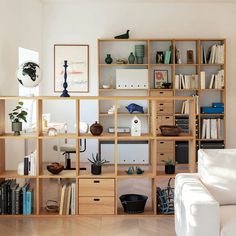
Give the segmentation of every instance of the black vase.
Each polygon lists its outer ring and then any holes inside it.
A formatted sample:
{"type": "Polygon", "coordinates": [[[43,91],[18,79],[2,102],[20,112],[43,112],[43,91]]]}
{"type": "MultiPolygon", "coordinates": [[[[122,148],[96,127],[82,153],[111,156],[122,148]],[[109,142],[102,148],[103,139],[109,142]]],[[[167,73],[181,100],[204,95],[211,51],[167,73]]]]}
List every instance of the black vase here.
{"type": "Polygon", "coordinates": [[[165,165],[165,173],[168,174],[174,174],[175,172],[175,165],[165,165]]]}
{"type": "Polygon", "coordinates": [[[102,171],[102,166],[98,165],[96,165],[92,164],[91,167],[91,173],[94,175],[100,175],[102,171]]]}
{"type": "Polygon", "coordinates": [[[106,64],[111,64],[113,61],[112,57],[111,59],[111,54],[107,54],[107,57],[105,59],[106,64]]]}

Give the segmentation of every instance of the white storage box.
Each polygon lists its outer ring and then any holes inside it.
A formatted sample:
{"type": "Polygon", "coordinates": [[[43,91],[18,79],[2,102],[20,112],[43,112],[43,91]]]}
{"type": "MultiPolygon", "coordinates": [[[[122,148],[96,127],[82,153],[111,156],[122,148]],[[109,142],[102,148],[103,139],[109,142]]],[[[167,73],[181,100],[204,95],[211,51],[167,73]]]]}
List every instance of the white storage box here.
{"type": "Polygon", "coordinates": [[[116,89],[148,89],[148,70],[146,69],[117,69],[116,72],[116,89]]]}

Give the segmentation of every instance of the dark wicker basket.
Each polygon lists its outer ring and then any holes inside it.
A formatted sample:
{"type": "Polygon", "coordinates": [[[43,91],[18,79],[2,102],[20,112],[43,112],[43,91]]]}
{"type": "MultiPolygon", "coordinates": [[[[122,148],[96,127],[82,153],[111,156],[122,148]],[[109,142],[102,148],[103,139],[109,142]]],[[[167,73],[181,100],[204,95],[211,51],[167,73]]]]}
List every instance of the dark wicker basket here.
{"type": "Polygon", "coordinates": [[[143,213],[144,211],[145,205],[148,198],[148,197],[144,195],[134,194],[126,194],[121,196],[120,195],[120,200],[124,209],[125,212],[130,214],[143,213]]]}
{"type": "Polygon", "coordinates": [[[160,125],[160,129],[163,136],[176,136],[180,135],[180,134],[182,130],[180,127],[176,126],[166,125],[162,125],[161,127],[160,125]]]}

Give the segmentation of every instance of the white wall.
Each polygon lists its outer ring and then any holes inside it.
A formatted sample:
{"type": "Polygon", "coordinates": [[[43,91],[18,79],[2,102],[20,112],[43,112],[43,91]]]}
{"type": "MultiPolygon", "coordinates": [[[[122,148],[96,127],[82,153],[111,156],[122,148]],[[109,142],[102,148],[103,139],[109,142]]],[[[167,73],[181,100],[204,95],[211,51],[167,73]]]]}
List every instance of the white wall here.
{"type": "MultiPolygon", "coordinates": [[[[21,47],[30,49],[41,53],[42,41],[41,37],[42,35],[42,6],[40,0],[0,0],[0,20],[1,24],[0,35],[0,95],[18,95],[18,83],[16,77],[16,71],[18,67],[18,48],[21,47]]],[[[24,147],[25,147],[23,142],[16,141],[6,142],[6,169],[17,169],[17,164],[24,159],[23,158],[25,152],[24,147]]],[[[7,110],[9,107],[7,104],[7,110]]]]}
{"type": "Polygon", "coordinates": [[[236,4],[214,3],[210,4],[198,3],[150,3],[130,2],[124,1],[113,3],[98,1],[94,3],[82,1],[78,3],[73,2],[61,3],[45,3],[43,9],[43,61],[44,71],[43,94],[52,95],[53,89],[53,45],[56,43],[68,43],[89,44],[90,48],[90,92],[88,95],[97,95],[97,82],[98,78],[97,71],[97,38],[110,38],[125,31],[127,29],[131,29],[131,37],[140,38],[156,38],[161,37],[166,38],[191,37],[195,38],[222,37],[227,39],[227,71],[228,79],[227,128],[228,147],[236,147],[234,140],[236,133],[236,129],[234,124],[236,119],[236,112],[234,108],[234,102],[236,98],[235,87],[236,89],[236,70],[235,63],[236,39],[235,25],[236,19],[236,4]]]}

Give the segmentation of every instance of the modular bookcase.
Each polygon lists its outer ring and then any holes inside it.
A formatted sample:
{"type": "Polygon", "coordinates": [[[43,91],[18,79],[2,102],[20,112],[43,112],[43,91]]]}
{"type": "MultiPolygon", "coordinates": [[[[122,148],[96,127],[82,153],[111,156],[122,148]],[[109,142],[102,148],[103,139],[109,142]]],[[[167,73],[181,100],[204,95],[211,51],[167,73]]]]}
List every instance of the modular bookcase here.
{"type": "MultiPolygon", "coordinates": [[[[130,96],[90,97],[85,97],[72,97],[68,98],[52,97],[0,97],[0,176],[1,180],[8,179],[16,179],[21,181],[26,179],[31,182],[34,189],[34,207],[33,214],[29,216],[21,215],[15,215],[15,217],[65,216],[66,215],[53,214],[46,211],[45,206],[47,200],[56,200],[60,203],[60,192],[63,183],[70,182],[76,182],[76,212],[75,216],[82,215],[106,214],[117,215],[125,215],[122,209],[119,198],[122,193],[133,192],[147,195],[149,197],[145,211],[142,215],[157,215],[156,188],[161,180],[176,176],[164,174],[164,165],[158,162],[160,158],[157,151],[158,145],[166,144],[168,149],[168,141],[187,141],[189,144],[189,163],[183,166],[177,164],[176,169],[177,173],[182,171],[193,172],[196,170],[196,166],[195,105],[195,98],[191,97],[178,97],[174,96],[170,97],[148,96],[128,97],[130,96]],[[85,100],[99,103],[110,100],[115,107],[115,113],[109,116],[114,121],[115,132],[112,134],[105,131],[99,136],[94,136],[89,133],[81,134],[79,126],[80,122],[81,105],[85,100]],[[158,113],[158,104],[167,102],[171,103],[188,100],[190,105],[189,118],[189,133],[181,134],[178,136],[163,136],[156,133],[156,117],[158,113]],[[43,133],[43,126],[42,115],[46,102],[58,102],[62,105],[69,101],[75,103],[75,109],[76,131],[73,133],[61,133],[54,136],[48,136],[47,133],[43,133]],[[143,128],[141,136],[132,136],[129,134],[121,134],[116,131],[119,124],[119,115],[124,116],[133,117],[135,114],[124,113],[120,114],[117,108],[119,103],[123,101],[133,101],[131,100],[145,101],[149,108],[148,112],[150,119],[147,123],[149,127],[146,133],[143,128]],[[74,139],[76,148],[75,170],[65,170],[55,176],[46,170],[46,156],[51,154],[44,151],[44,144],[59,139],[74,139]],[[113,142],[114,146],[114,162],[106,164],[102,167],[102,174],[96,176],[91,174],[89,162],[82,162],[80,156],[80,139],[103,141],[105,140],[113,142]],[[118,143],[121,141],[147,141],[150,148],[148,164],[140,165],[145,171],[142,175],[128,175],[125,171],[130,164],[118,165],[118,143]],[[31,100],[36,104],[36,128],[34,133],[23,133],[19,136],[15,136],[9,131],[10,121],[8,117],[9,103],[12,107],[20,100],[26,101],[31,100]],[[14,145],[14,141],[34,141],[37,152],[37,172],[36,176],[23,176],[17,174],[17,164],[13,164],[17,156],[14,156],[18,151],[14,145]],[[6,152],[9,147],[13,150],[11,156],[6,152]],[[80,167],[87,168],[81,170],[80,167]]],[[[1,215],[0,217],[11,217],[14,215],[1,215]]],[[[100,124],[105,125],[101,120],[100,124]]],[[[23,148],[24,144],[19,147],[23,148]]],[[[87,157],[91,157],[89,153],[87,157]]]]}

